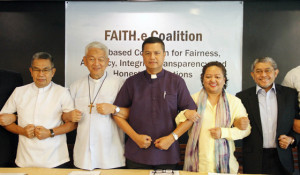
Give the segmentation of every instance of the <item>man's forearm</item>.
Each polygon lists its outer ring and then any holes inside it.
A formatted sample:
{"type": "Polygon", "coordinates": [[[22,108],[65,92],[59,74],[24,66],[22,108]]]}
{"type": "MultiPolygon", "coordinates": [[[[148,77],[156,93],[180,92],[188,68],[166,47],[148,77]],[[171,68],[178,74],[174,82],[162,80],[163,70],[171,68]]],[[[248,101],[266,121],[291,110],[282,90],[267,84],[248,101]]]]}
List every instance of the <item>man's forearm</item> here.
{"type": "Polygon", "coordinates": [[[11,124],[15,122],[17,118],[15,114],[0,114],[0,125],[2,126],[6,126],[11,124]]]}
{"type": "Polygon", "coordinates": [[[178,137],[182,136],[188,129],[191,129],[189,128],[193,125],[193,121],[189,120],[187,120],[179,124],[175,130],[173,132],[178,135],[178,137]]]}
{"type": "Polygon", "coordinates": [[[120,107],[120,111],[116,114],[115,115],[126,120],[127,120],[129,116],[130,108],[128,108],[120,107]]]}
{"type": "Polygon", "coordinates": [[[113,116],[114,120],[119,127],[132,139],[134,140],[134,139],[137,134],[129,124],[126,119],[123,118],[118,116],[113,116]]]}
{"type": "Polygon", "coordinates": [[[14,133],[14,134],[25,135],[24,132],[24,128],[20,126],[15,123],[13,123],[11,124],[3,127],[8,131],[14,133]]]}
{"type": "MultiPolygon", "coordinates": [[[[69,122],[68,122],[64,123],[65,124],[59,126],[55,128],[53,128],[53,133],[54,131],[55,135],[59,135],[67,133],[72,131],[77,128],[77,124],[79,123],[69,122]]],[[[49,129],[51,129],[50,127],[49,129]]]]}
{"type": "Polygon", "coordinates": [[[71,112],[63,112],[62,116],[62,120],[65,122],[71,122],[72,121],[71,116],[71,112]]]}

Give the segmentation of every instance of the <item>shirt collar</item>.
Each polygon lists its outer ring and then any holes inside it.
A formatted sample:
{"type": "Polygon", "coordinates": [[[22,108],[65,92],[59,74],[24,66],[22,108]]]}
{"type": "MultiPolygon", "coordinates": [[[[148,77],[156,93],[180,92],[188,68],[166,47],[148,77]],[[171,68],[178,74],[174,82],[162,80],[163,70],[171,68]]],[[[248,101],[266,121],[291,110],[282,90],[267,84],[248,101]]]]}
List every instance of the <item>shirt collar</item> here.
{"type": "Polygon", "coordinates": [[[103,81],[106,76],[107,76],[107,73],[106,70],[100,79],[93,79],[89,74],[89,80],[95,83],[96,84],[103,81]]]}
{"type": "MultiPolygon", "coordinates": [[[[257,94],[263,90],[265,89],[262,88],[258,85],[256,85],[256,94],[257,94]]],[[[272,88],[269,90],[273,90],[276,95],[276,93],[275,82],[274,84],[273,82],[272,88]]]]}
{"type": "MultiPolygon", "coordinates": [[[[164,69],[162,69],[162,71],[154,75],[158,76],[157,77],[156,79],[164,76],[164,69]]],[[[144,74],[147,79],[151,80],[152,78],[151,79],[151,74],[149,74],[145,69],[145,73],[144,74]]],[[[153,75],[152,74],[152,76],[153,76],[153,75]]]]}
{"type": "Polygon", "coordinates": [[[43,93],[48,91],[52,85],[53,82],[51,81],[48,85],[42,88],[38,88],[33,81],[33,86],[32,86],[34,90],[38,91],[38,93],[43,93]]]}

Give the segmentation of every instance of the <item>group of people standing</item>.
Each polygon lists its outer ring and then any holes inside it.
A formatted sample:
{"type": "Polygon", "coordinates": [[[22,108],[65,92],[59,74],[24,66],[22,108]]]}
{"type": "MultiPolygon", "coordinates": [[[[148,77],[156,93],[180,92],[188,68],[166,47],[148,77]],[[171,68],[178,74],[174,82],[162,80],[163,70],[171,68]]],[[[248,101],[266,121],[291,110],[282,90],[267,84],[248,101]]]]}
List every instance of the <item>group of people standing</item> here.
{"type": "Polygon", "coordinates": [[[9,78],[0,73],[2,109],[0,113],[0,128],[2,144],[7,145],[7,150],[1,148],[1,158],[0,166],[9,166],[10,162],[4,160],[11,160],[14,156],[12,152],[7,151],[17,145],[11,138],[12,133],[19,134],[19,140],[15,164],[20,167],[66,167],[69,158],[65,134],[77,128],[77,133],[74,148],[74,165],[79,168],[90,170],[98,168],[104,169],[117,168],[142,169],[175,169],[180,159],[178,138],[189,130],[189,138],[186,148],[184,170],[200,172],[237,173],[239,165],[234,155],[235,147],[234,140],[243,139],[243,173],[285,174],[292,174],[294,170],[293,163],[292,147],[296,146],[300,139],[298,132],[300,131],[298,98],[297,91],[274,83],[279,71],[274,60],[268,57],[259,58],[254,61],[251,74],[257,86],[232,95],[225,91],[228,81],[226,69],[222,63],[216,61],[207,63],[203,68],[201,75],[202,89],[191,96],[184,81],[180,76],[163,69],[163,63],[166,55],[164,41],[155,37],[149,37],[142,43],[142,53],[145,70],[124,80],[109,74],[106,70],[109,62],[108,49],[105,45],[99,42],[93,42],[87,45],[85,49],[84,64],[90,73],[71,84],[69,90],[51,81],[55,73],[55,69],[52,57],[49,53],[41,52],[35,54],[32,59],[30,70],[34,83],[23,86],[21,77],[9,78]],[[128,137],[125,143],[125,132],[128,137]]]}

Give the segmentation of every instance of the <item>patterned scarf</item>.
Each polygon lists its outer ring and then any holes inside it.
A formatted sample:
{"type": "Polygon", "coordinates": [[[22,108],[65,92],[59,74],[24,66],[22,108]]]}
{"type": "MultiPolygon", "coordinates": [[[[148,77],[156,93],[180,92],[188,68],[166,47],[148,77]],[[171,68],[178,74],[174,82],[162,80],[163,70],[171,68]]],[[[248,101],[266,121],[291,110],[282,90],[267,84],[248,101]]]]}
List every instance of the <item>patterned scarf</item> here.
{"type": "MultiPolygon", "coordinates": [[[[184,166],[183,170],[197,172],[199,171],[199,145],[200,130],[202,125],[202,121],[206,105],[208,95],[204,88],[202,89],[199,95],[198,108],[197,112],[199,113],[201,117],[198,121],[194,123],[189,136],[190,137],[187,144],[186,149],[184,166]]],[[[230,171],[229,166],[230,150],[228,142],[226,139],[215,139],[215,158],[217,173],[229,173],[230,171]]],[[[230,112],[229,106],[225,91],[223,90],[217,105],[216,110],[215,127],[224,127],[229,128],[231,123],[230,112]]]]}

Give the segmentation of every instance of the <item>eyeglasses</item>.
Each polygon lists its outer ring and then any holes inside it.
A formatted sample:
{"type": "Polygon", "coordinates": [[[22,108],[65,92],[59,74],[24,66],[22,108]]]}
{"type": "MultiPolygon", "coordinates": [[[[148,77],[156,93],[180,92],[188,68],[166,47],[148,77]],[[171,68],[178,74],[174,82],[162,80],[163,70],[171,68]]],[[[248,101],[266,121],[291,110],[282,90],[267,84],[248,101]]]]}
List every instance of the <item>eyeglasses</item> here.
{"type": "Polygon", "coordinates": [[[32,68],[32,71],[35,73],[41,73],[39,72],[46,74],[50,72],[53,68],[37,69],[39,68],[32,68]]]}
{"type": "Polygon", "coordinates": [[[92,63],[94,63],[97,59],[98,62],[102,63],[106,61],[106,58],[104,57],[100,57],[96,58],[93,56],[86,56],[87,60],[92,63]]]}
{"type": "Polygon", "coordinates": [[[268,74],[272,73],[274,69],[266,69],[264,70],[259,69],[255,70],[255,73],[258,74],[263,74],[263,72],[267,74],[268,74]]]}
{"type": "Polygon", "coordinates": [[[173,175],[176,173],[172,170],[164,170],[158,169],[151,172],[152,175],[159,175],[163,174],[164,175],[173,175]]]}

